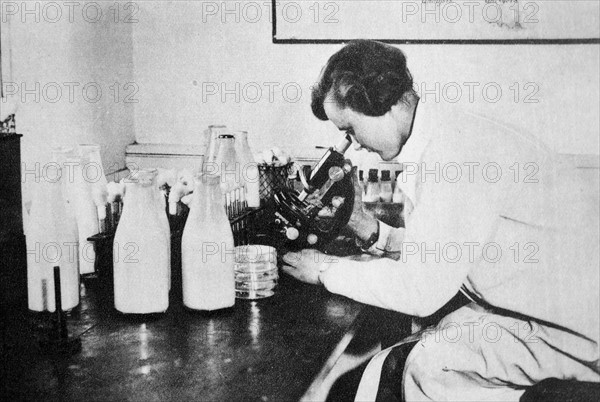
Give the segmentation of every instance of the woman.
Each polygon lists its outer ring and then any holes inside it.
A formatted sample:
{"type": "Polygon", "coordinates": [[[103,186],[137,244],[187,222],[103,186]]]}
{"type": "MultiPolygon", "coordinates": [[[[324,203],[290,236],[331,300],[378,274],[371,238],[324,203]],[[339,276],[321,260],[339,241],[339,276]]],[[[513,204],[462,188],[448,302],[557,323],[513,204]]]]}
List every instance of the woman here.
{"type": "MultiPolygon", "coordinates": [[[[484,117],[420,101],[412,88],[412,79],[403,53],[395,47],[372,41],[353,41],[330,58],[313,93],[312,111],[320,120],[329,120],[367,150],[378,153],[383,160],[397,159],[405,168],[397,181],[406,195],[406,229],[393,229],[372,218],[356,207],[349,224],[363,249],[383,257],[366,263],[340,258],[333,264],[314,251],[285,255],[286,272],[302,281],[324,285],[328,290],[368,304],[416,316],[431,316],[460,290],[474,301],[446,316],[434,329],[425,333],[409,354],[401,381],[405,400],[518,400],[526,388],[549,377],[599,382],[598,334],[600,310],[598,300],[599,226],[597,185],[590,188],[573,169],[557,169],[556,157],[535,139],[484,117]],[[401,254],[399,259],[385,258],[391,253],[401,254]]],[[[375,399],[381,367],[389,350],[375,357],[364,374],[356,400],[375,399]]]]}

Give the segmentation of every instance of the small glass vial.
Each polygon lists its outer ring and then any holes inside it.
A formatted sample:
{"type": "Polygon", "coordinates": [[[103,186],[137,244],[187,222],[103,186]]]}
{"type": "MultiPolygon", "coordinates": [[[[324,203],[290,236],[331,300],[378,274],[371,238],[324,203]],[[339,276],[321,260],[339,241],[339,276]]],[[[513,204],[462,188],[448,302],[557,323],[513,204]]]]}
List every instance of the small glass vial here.
{"type": "Polygon", "coordinates": [[[401,171],[397,171],[395,172],[396,176],[395,185],[393,194],[392,198],[392,202],[395,203],[402,204],[404,201],[404,194],[401,189],[401,187],[399,184],[399,178],[398,178],[401,171]]]}
{"type": "Polygon", "coordinates": [[[366,188],[366,193],[364,199],[365,202],[378,202],[380,198],[380,187],[378,179],[378,169],[370,169],[369,171],[368,180],[366,188]]]}
{"type": "Polygon", "coordinates": [[[380,202],[392,202],[393,191],[392,188],[392,184],[389,170],[382,170],[382,175],[380,185],[380,202]]]}
{"type": "Polygon", "coordinates": [[[361,191],[360,195],[362,200],[365,201],[366,187],[364,180],[364,172],[363,170],[359,170],[359,187],[361,191]]]}

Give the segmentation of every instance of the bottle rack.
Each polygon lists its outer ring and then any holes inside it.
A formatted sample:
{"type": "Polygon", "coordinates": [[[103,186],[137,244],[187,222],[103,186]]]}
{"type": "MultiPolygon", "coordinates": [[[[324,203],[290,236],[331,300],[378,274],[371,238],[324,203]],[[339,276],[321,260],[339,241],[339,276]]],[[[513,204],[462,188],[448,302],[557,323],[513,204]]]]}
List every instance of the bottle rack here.
{"type": "Polygon", "coordinates": [[[272,198],[273,194],[279,189],[285,188],[292,189],[294,188],[294,181],[289,177],[294,175],[293,167],[294,163],[290,163],[282,166],[277,166],[261,164],[258,165],[259,171],[259,177],[260,183],[259,192],[262,206],[263,204],[272,198]]]}

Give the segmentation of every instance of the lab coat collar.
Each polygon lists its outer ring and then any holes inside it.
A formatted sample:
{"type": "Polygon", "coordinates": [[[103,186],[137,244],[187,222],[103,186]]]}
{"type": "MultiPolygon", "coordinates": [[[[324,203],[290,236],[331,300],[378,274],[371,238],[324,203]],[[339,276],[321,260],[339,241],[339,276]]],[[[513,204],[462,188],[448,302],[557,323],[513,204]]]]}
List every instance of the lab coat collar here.
{"type": "MultiPolygon", "coordinates": [[[[396,160],[402,166],[403,172],[408,164],[420,164],[427,146],[431,140],[435,129],[432,123],[437,117],[430,103],[425,103],[419,100],[416,111],[410,136],[404,145],[399,155],[396,160]]],[[[414,205],[416,200],[416,183],[418,174],[413,174],[407,175],[401,174],[399,184],[401,189],[414,205]]]]}
{"type": "Polygon", "coordinates": [[[397,162],[401,164],[406,163],[419,163],[421,160],[426,147],[430,141],[433,133],[433,127],[431,127],[431,121],[437,117],[432,114],[432,108],[430,104],[424,103],[419,100],[416,111],[410,136],[406,142],[397,158],[397,162]]]}

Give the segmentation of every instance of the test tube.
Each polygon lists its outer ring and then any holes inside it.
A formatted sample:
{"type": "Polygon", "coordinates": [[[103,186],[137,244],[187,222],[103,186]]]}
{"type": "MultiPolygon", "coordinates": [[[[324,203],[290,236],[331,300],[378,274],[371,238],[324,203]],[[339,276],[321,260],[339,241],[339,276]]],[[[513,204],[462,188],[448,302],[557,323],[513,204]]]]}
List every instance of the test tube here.
{"type": "Polygon", "coordinates": [[[116,231],[117,226],[120,218],[121,210],[121,202],[119,201],[115,201],[111,203],[111,209],[110,220],[111,230],[116,231]]]}

